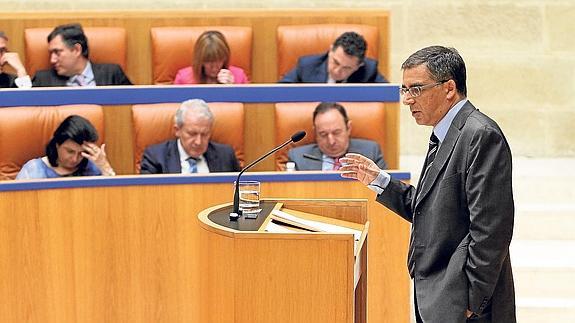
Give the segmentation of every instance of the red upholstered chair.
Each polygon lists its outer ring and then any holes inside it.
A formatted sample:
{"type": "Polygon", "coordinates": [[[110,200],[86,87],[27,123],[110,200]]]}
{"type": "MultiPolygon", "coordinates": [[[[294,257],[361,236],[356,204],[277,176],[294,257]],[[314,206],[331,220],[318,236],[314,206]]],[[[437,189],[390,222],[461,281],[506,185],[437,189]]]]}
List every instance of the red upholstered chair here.
{"type": "MultiPolygon", "coordinates": [[[[134,160],[136,172],[139,173],[141,158],[146,147],[167,140],[175,138],[174,127],[174,116],[176,111],[180,105],[179,103],[161,103],[159,104],[152,104],[136,105],[132,106],[134,149],[134,160]]],[[[214,115],[215,120],[212,133],[212,141],[231,145],[234,148],[236,156],[242,168],[244,164],[244,107],[242,103],[208,103],[210,109],[214,115]]]]}
{"type": "Polygon", "coordinates": [[[277,31],[277,45],[278,71],[279,79],[283,78],[285,74],[296,66],[298,58],[302,56],[325,53],[339,36],[345,32],[350,31],[356,32],[364,37],[367,43],[367,51],[366,56],[374,59],[378,59],[379,37],[378,29],[374,26],[354,24],[315,24],[313,25],[300,25],[278,26],[277,31]]]}
{"type": "Polygon", "coordinates": [[[153,84],[172,84],[178,70],[190,66],[192,61],[194,45],[198,37],[204,32],[210,30],[216,30],[221,32],[225,37],[231,50],[230,64],[242,68],[249,79],[251,75],[252,39],[252,27],[230,26],[202,26],[200,27],[157,27],[151,28],[152,58],[153,84]]]}
{"type": "MultiPolygon", "coordinates": [[[[280,145],[285,138],[289,138],[295,131],[303,130],[307,132],[306,138],[296,144],[293,144],[275,153],[276,166],[276,170],[284,170],[288,159],[287,154],[290,148],[303,145],[310,144],[315,142],[315,136],[312,119],[313,111],[320,102],[310,102],[306,103],[279,103],[275,104],[275,131],[276,145],[280,145]]],[[[358,138],[369,139],[378,142],[385,157],[385,133],[384,129],[385,121],[385,111],[383,103],[341,102],[347,112],[349,118],[352,122],[352,129],[351,138],[358,138]]]]}
{"type": "Polygon", "coordinates": [[[14,179],[25,162],[45,155],[45,146],[52,137],[54,131],[67,116],[75,114],[87,118],[95,127],[99,135],[99,145],[104,141],[104,119],[102,107],[98,105],[70,105],[66,106],[34,107],[20,107],[0,108],[0,179],[14,179]]]}
{"type": "MultiPolygon", "coordinates": [[[[126,54],[127,50],[126,33],[125,28],[115,27],[82,27],[88,39],[88,45],[90,52],[89,57],[92,62],[99,63],[112,63],[119,64],[125,72],[126,70],[126,54]]],[[[54,28],[28,28],[24,30],[26,66],[29,75],[33,76],[37,70],[42,70],[49,69],[50,66],[47,37],[54,28]]]]}

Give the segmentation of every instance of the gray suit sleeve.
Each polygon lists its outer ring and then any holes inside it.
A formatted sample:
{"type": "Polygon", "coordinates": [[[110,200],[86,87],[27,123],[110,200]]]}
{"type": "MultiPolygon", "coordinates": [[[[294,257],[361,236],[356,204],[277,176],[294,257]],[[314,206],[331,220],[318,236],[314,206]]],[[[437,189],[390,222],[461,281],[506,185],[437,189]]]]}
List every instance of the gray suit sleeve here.
{"type": "Polygon", "coordinates": [[[412,202],[415,197],[415,187],[397,180],[392,179],[383,192],[375,200],[385,206],[406,220],[411,223],[413,220],[412,202]]]}

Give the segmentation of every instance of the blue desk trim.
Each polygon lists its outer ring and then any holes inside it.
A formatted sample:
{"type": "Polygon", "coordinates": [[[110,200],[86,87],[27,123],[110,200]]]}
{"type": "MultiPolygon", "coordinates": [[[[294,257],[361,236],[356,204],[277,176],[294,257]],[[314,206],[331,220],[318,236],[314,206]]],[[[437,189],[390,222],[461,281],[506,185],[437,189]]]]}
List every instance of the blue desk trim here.
{"type": "Polygon", "coordinates": [[[208,102],[233,102],[256,103],[291,102],[337,101],[362,102],[399,102],[399,84],[339,84],[335,85],[325,84],[246,84],[244,85],[228,85],[222,86],[204,85],[182,86],[126,86],[79,88],[35,88],[27,90],[19,89],[1,89],[0,94],[0,107],[25,106],[44,106],[78,104],[120,105],[182,102],[191,98],[200,98],[208,102]]]}
{"type": "MultiPolygon", "coordinates": [[[[97,187],[132,186],[161,185],[195,184],[208,183],[233,183],[238,174],[230,173],[218,173],[220,174],[200,175],[136,175],[109,177],[81,177],[61,179],[49,179],[29,181],[5,181],[0,183],[0,192],[55,189],[68,188],[97,187]]],[[[303,182],[326,181],[349,181],[350,179],[343,178],[337,173],[315,172],[256,172],[243,174],[242,180],[257,180],[263,182],[293,182],[298,181],[303,182]]],[[[392,178],[399,180],[410,180],[410,173],[406,172],[391,172],[392,178]]]]}

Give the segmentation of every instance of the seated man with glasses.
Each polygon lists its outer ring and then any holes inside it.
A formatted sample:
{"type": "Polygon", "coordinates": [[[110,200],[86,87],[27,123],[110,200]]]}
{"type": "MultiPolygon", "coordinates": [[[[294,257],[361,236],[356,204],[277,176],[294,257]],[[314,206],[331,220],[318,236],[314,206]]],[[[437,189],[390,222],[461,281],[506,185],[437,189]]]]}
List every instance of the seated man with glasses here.
{"type": "Polygon", "coordinates": [[[0,88],[30,88],[32,84],[30,77],[27,73],[25,68],[20,59],[18,53],[10,52],[7,47],[8,39],[4,32],[0,31],[0,88]],[[5,65],[11,67],[16,73],[15,75],[7,73],[4,70],[5,65]]]}
{"type": "Polygon", "coordinates": [[[387,83],[387,81],[378,71],[378,61],[365,57],[367,46],[365,39],[360,35],[354,32],[345,32],[337,38],[326,53],[318,55],[303,56],[299,58],[297,66],[285,75],[279,82],[282,83],[387,83]]]}

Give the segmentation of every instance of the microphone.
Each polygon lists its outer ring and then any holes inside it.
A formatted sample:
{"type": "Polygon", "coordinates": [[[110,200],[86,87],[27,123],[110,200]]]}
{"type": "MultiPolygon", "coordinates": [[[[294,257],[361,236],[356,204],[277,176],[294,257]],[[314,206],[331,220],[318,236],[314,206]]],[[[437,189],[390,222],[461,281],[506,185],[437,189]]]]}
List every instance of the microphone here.
{"type": "Polygon", "coordinates": [[[278,146],[273,149],[254,161],[249,164],[240,171],[237,177],[236,182],[234,194],[233,205],[233,209],[232,213],[230,213],[229,217],[231,221],[237,220],[241,214],[239,210],[239,184],[241,175],[247,170],[262,160],[278,150],[293,142],[293,143],[298,142],[306,136],[306,131],[298,131],[292,135],[290,139],[278,146]]]}
{"type": "Polygon", "coordinates": [[[311,160],[323,162],[327,162],[329,164],[336,164],[330,160],[326,159],[325,160],[320,157],[305,153],[304,155],[303,153],[303,157],[311,160]]]}

